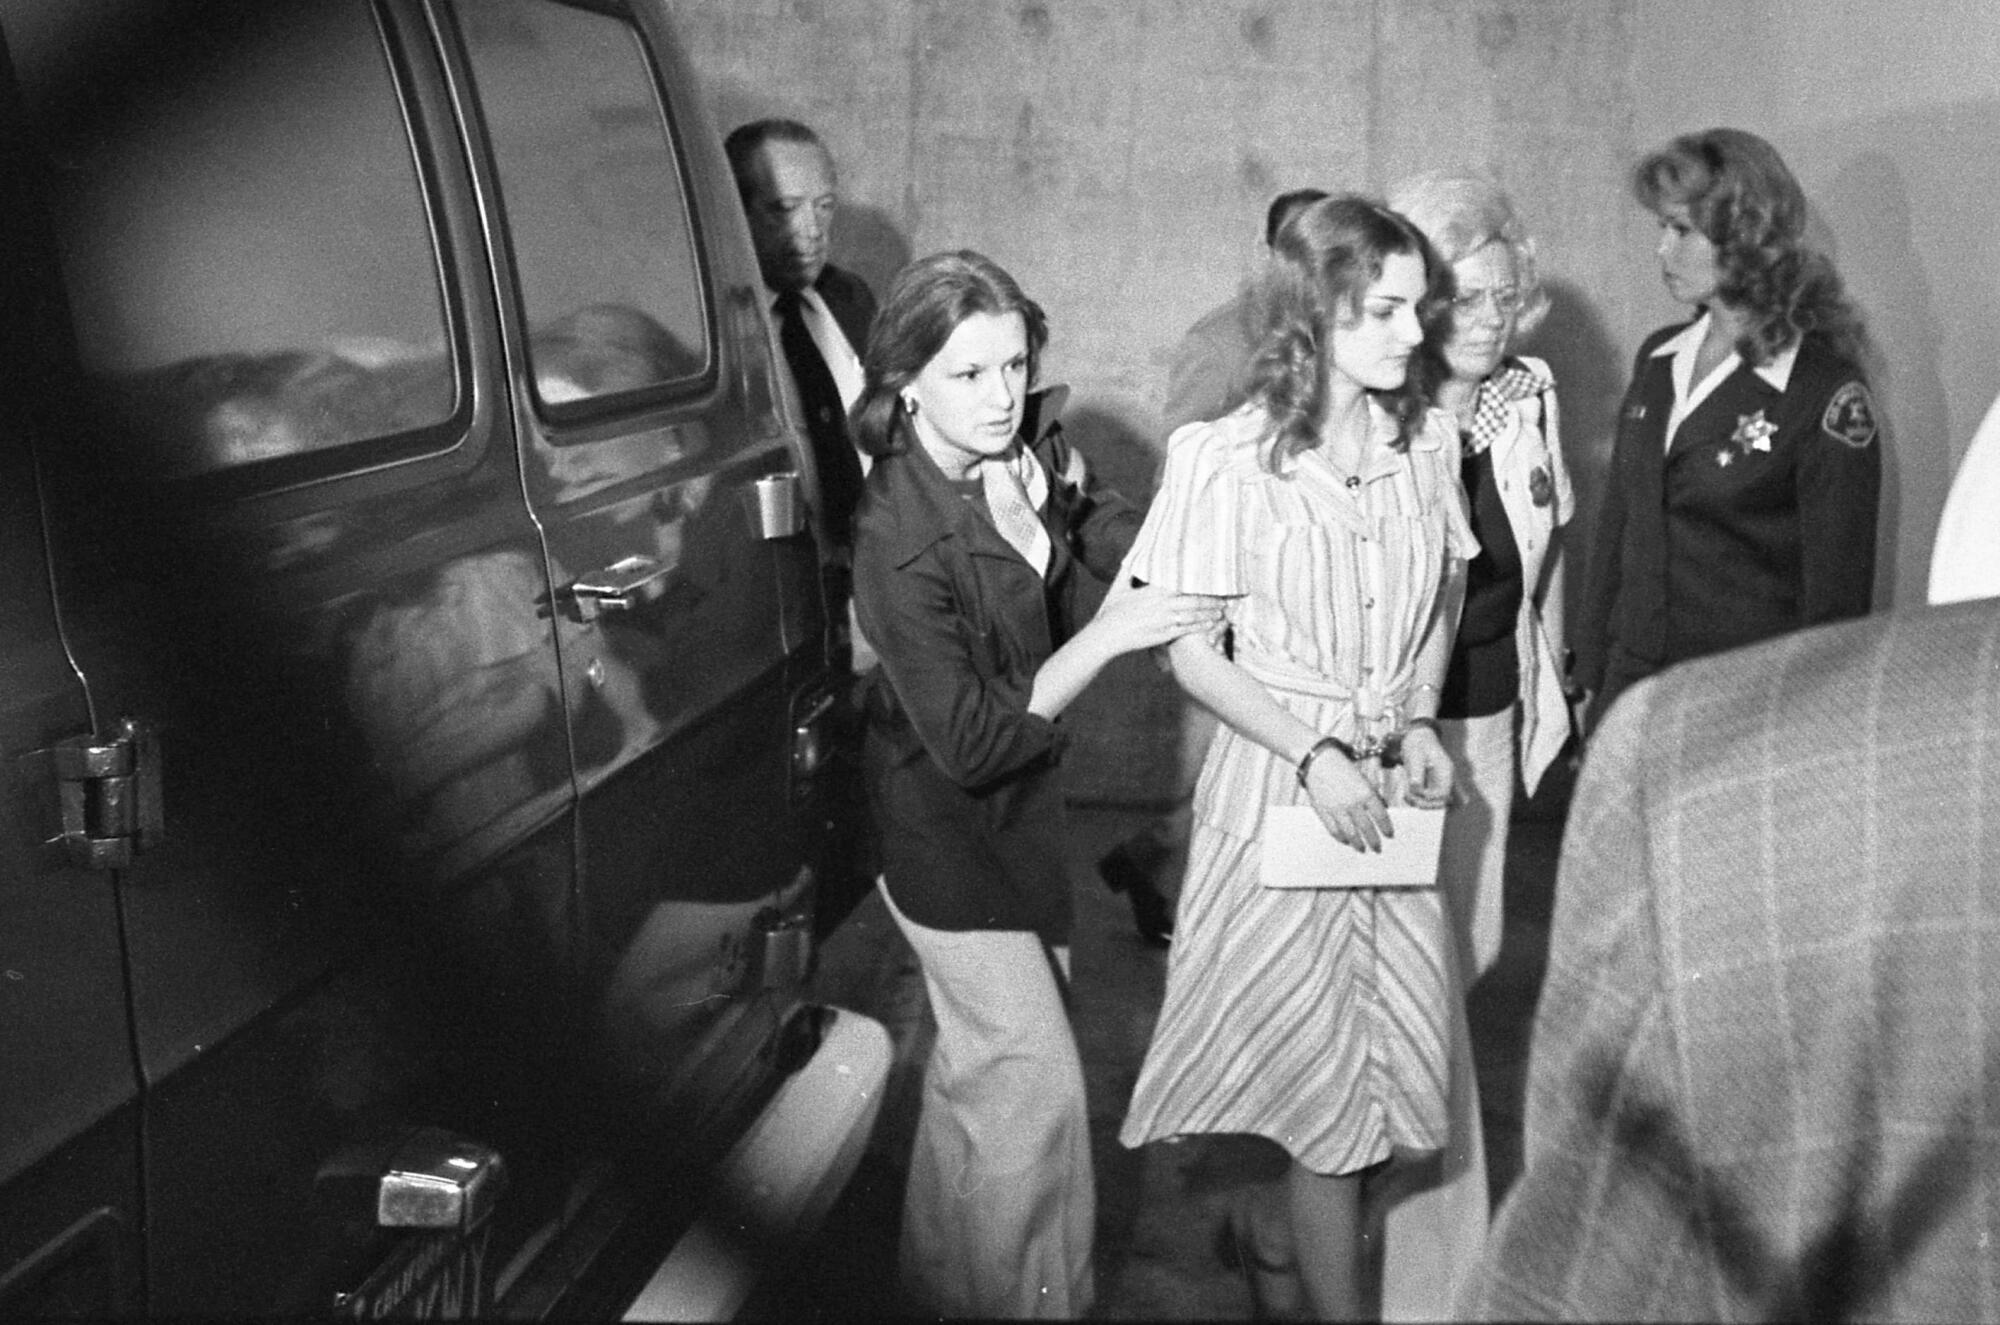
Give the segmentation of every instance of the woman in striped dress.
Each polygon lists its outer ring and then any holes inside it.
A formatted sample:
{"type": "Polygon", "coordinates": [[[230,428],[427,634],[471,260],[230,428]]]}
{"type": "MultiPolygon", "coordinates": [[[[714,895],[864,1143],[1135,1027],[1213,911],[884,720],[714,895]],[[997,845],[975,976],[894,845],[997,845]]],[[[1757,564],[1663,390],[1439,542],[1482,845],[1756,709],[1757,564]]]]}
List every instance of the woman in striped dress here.
{"type": "Polygon", "coordinates": [[[1224,599],[1229,636],[1183,637],[1168,649],[1177,680],[1223,720],[1196,791],[1194,835],[1161,1013],[1120,1136],[1127,1146],[1189,1133],[1252,1133],[1277,1141],[1291,1156],[1287,1206],[1307,1304],[1323,1319],[1358,1315],[1362,1177],[1399,1149],[1433,1151],[1445,1144],[1450,1010],[1455,991],[1449,932],[1436,890],[1266,889],[1259,884],[1259,852],[1266,806],[1311,803],[1338,842],[1359,850],[1378,848],[1393,798],[1436,808],[1448,799],[1452,767],[1437,739],[1435,717],[1465,560],[1477,552],[1458,486],[1456,436],[1426,402],[1411,360],[1442,315],[1447,276],[1414,226],[1379,204],[1347,195],[1312,204],[1282,229],[1262,294],[1265,321],[1250,403],[1223,419],[1182,429],[1171,438],[1164,479],[1124,570],[1145,583],[1224,599]],[[1392,784],[1369,753],[1388,740],[1400,745],[1405,767],[1392,784]]]}

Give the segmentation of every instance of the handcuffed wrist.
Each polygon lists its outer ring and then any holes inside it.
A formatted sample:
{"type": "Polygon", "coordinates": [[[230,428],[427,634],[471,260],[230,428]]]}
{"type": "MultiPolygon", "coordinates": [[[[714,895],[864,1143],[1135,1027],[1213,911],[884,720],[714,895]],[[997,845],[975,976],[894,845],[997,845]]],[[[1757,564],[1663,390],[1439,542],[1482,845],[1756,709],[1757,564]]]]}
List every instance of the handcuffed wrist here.
{"type": "Polygon", "coordinates": [[[1345,741],[1329,735],[1320,737],[1302,756],[1296,766],[1296,776],[1301,787],[1307,787],[1311,768],[1318,757],[1328,750],[1337,751],[1352,762],[1357,760],[1357,754],[1354,748],[1345,741]]]}

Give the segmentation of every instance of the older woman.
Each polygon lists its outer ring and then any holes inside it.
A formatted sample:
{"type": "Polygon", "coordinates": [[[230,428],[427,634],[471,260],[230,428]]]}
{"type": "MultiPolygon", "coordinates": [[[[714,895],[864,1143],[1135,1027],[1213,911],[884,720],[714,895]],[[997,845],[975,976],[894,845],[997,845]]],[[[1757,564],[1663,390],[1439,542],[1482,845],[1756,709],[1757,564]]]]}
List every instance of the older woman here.
{"type": "MultiPolygon", "coordinates": [[[[1510,354],[1513,338],[1539,322],[1547,307],[1532,242],[1505,192],[1487,179],[1430,172],[1392,188],[1388,201],[1423,230],[1455,278],[1450,332],[1425,352],[1437,381],[1434,401],[1456,427],[1460,473],[1481,553],[1468,564],[1464,604],[1439,704],[1440,736],[1455,765],[1458,794],[1446,817],[1438,878],[1455,930],[1462,989],[1492,966],[1501,947],[1503,877],[1517,766],[1530,793],[1562,748],[1570,729],[1563,674],[1561,529],[1574,505],[1560,446],[1554,382],[1545,362],[1510,354]]],[[[1385,1186],[1384,1319],[1441,1319],[1453,1314],[1453,1294],[1477,1262],[1488,1221],[1489,1199],[1477,1087],[1464,1011],[1454,1008],[1450,1147],[1429,1161],[1401,1166],[1385,1186]]]]}
{"type": "Polygon", "coordinates": [[[1559,441],[1555,386],[1546,362],[1510,354],[1512,341],[1538,325],[1547,309],[1533,242],[1503,189],[1482,178],[1428,173],[1392,189],[1388,201],[1422,229],[1455,276],[1451,334],[1439,346],[1443,370],[1435,402],[1455,423],[1461,447],[1461,473],[1481,554],[1468,565],[1465,600],[1440,703],[1440,733],[1459,771],[1459,800],[1447,818],[1440,876],[1453,909],[1467,984],[1492,967],[1502,939],[1502,875],[1517,768],[1531,795],[1570,734],[1564,672],[1562,527],[1571,517],[1574,497],[1559,441]]]}
{"type": "Polygon", "coordinates": [[[1433,889],[1262,887],[1259,863],[1269,807],[1311,805],[1336,841],[1358,848],[1378,846],[1398,791],[1369,752],[1400,740],[1412,802],[1442,806],[1452,773],[1434,726],[1463,559],[1477,551],[1464,515],[1452,435],[1411,368],[1428,326],[1441,316],[1446,277],[1419,231],[1385,206],[1349,195],[1310,204],[1282,229],[1262,290],[1263,330],[1250,402],[1220,420],[1183,427],[1170,438],[1164,480],[1125,569],[1139,580],[1226,601],[1232,647],[1217,633],[1179,638],[1168,651],[1177,680],[1222,721],[1195,792],[1193,836],[1162,1007],[1120,1137],[1127,1146],[1183,1134],[1244,1133],[1267,1137],[1289,1152],[1287,1248],[1251,1225],[1237,1236],[1246,1267],[1280,1270],[1291,1258],[1314,1314],[1341,1319],[1361,1311],[1362,1183],[1397,1151],[1443,1147],[1453,940],[1433,889]]]}
{"type": "Polygon", "coordinates": [[[955,251],[916,261],[897,276],[870,334],[854,421],[857,439],[875,458],[856,516],[855,608],[882,665],[867,683],[864,758],[871,804],[883,838],[884,896],[921,963],[938,1033],[927,1068],[902,1223],[901,1269],[909,1307],[959,1317],[1079,1317],[1091,1304],[1094,1201],[1082,1072],[1063,1002],[1070,918],[1056,718],[1113,656],[1219,626],[1220,609],[1191,596],[1115,583],[1094,616],[1077,628],[1082,567],[1110,577],[1137,529],[1137,516],[1114,495],[1089,487],[1059,434],[1022,435],[1028,390],[1047,331],[1043,312],[1002,269],[980,254],[955,251]]]}
{"type": "Polygon", "coordinates": [[[1881,456],[1879,415],[1860,365],[1860,326],[1832,264],[1805,241],[1806,201],[1796,180],[1769,142],[1739,129],[1717,128],[1677,138],[1639,163],[1632,177],[1635,197],[1660,219],[1659,260],[1668,294],[1694,311],[1693,320],[1657,331],[1642,344],[1624,401],[1576,639],[1579,682],[1593,690],[1599,714],[1630,684],[1665,666],[1815,624],[1866,614],[1872,601],[1881,456]]]}

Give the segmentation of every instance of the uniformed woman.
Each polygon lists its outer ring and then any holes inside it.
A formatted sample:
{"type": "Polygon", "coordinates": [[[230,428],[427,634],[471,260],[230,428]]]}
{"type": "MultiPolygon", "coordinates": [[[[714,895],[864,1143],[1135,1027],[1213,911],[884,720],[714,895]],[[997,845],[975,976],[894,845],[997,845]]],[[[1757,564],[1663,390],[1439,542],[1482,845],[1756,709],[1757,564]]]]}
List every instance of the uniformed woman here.
{"type": "Polygon", "coordinates": [[[1881,458],[1879,416],[1859,363],[1860,323],[1829,260],[1805,244],[1806,203],[1796,180],[1770,143],[1739,129],[1713,129],[1677,138],[1639,163],[1633,175],[1634,196],[1660,219],[1658,254],[1669,295],[1696,311],[1694,320],[1656,332],[1642,344],[1624,401],[1577,631],[1578,683],[1595,693],[1593,712],[1600,715],[1628,685],[1672,663],[1756,642],[1790,630],[1865,614],[1871,605],[1881,458]]]}

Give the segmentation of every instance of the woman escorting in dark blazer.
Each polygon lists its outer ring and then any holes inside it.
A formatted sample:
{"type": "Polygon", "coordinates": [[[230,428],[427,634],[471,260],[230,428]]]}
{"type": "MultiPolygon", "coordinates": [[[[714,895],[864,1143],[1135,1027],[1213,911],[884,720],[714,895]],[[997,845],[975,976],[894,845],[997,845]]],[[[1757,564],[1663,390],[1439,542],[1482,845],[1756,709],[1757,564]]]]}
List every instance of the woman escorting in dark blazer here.
{"type": "Polygon", "coordinates": [[[1633,174],[1634,196],[1661,220],[1659,256],[1668,293],[1699,312],[1694,321],[1658,331],[1642,344],[1621,410],[1613,463],[1597,528],[1579,631],[1577,682],[1594,693],[1598,715],[1630,684],[1666,666],[1816,624],[1865,614],[1871,606],[1881,459],[1879,415],[1859,364],[1861,327],[1830,261],[1805,243],[1806,203],[1798,183],[1771,144],[1745,131],[1723,128],[1682,136],[1643,160],[1633,174]]]}
{"type": "Polygon", "coordinates": [[[1079,564],[1110,580],[1137,530],[1138,516],[1115,495],[1093,491],[1059,434],[1022,435],[1029,386],[1047,330],[1043,312],[1002,269],[977,253],[956,251],[917,261],[897,276],[864,353],[865,386],[852,420],[858,442],[875,458],[857,515],[854,560],[856,613],[882,661],[863,699],[869,722],[864,757],[891,911],[920,959],[938,1031],[926,1078],[902,1222],[901,1273],[910,1307],[952,1316],[1081,1317],[1091,1304],[1094,1202],[1082,1073],[1063,1001],[1070,923],[1057,716],[1114,656],[1220,626],[1221,610],[1195,597],[1114,584],[1096,615],[1078,629],[1079,564]]]}

